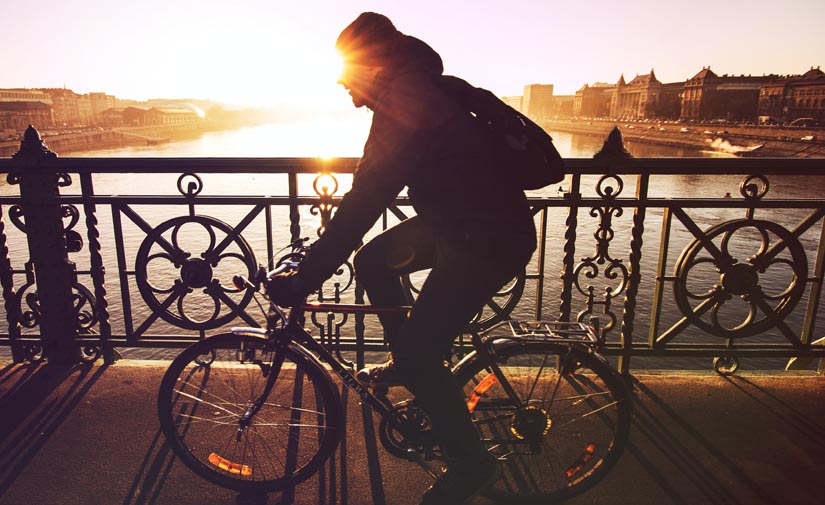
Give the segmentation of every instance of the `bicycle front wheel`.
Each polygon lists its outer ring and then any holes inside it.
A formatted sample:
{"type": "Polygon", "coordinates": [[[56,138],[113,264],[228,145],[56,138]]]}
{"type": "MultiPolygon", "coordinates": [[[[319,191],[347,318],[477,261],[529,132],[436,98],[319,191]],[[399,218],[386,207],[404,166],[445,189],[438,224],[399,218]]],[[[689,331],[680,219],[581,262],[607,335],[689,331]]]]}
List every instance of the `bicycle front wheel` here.
{"type": "Polygon", "coordinates": [[[628,437],[631,414],[631,398],[621,377],[600,355],[590,354],[584,349],[549,343],[518,343],[495,349],[495,360],[499,376],[475,354],[471,354],[465,364],[456,370],[456,377],[463,386],[474,423],[485,443],[503,464],[504,476],[488,493],[489,497],[508,503],[548,503],[566,499],[589,488],[605,475],[619,458],[628,437]]]}
{"type": "Polygon", "coordinates": [[[276,353],[264,337],[252,335],[221,334],[204,339],[184,350],[171,364],[163,378],[159,392],[158,409],[161,428],[175,454],[198,475],[220,486],[237,491],[261,493],[292,487],[313,475],[334,451],[342,431],[340,395],[326,370],[298,349],[289,347],[276,353]],[[263,398],[269,377],[278,368],[271,365],[283,361],[270,393],[263,398]]]}

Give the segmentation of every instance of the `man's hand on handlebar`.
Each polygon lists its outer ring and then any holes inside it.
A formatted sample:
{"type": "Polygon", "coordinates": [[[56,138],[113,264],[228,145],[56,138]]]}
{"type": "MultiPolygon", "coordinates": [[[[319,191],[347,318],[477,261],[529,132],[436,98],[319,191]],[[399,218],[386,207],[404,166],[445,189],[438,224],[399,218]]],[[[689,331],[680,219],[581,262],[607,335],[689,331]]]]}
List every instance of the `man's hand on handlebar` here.
{"type": "Polygon", "coordinates": [[[297,270],[292,270],[268,277],[264,282],[265,289],[271,301],[279,306],[286,307],[293,307],[304,302],[307,294],[300,281],[297,270]]]}

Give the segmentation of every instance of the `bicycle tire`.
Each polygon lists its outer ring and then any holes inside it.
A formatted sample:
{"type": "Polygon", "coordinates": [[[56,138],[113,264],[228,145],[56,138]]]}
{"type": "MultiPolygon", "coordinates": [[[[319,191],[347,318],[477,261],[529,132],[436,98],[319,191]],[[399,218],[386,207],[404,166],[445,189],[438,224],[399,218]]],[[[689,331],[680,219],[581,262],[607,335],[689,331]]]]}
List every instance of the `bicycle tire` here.
{"type": "Polygon", "coordinates": [[[221,487],[247,493],[264,493],[292,487],[312,476],[334,452],[343,430],[340,395],[326,369],[294,344],[283,350],[284,363],[270,394],[247,428],[239,432],[239,421],[251,402],[260,395],[266,382],[262,365],[250,362],[252,357],[263,358],[262,363],[272,363],[272,347],[263,336],[226,333],[209,337],[187,348],[173,361],[163,377],[158,395],[158,411],[161,429],[174,452],[196,474],[221,487]],[[241,352],[246,359],[241,362],[241,352]]]}
{"type": "Polygon", "coordinates": [[[619,458],[627,441],[631,419],[631,397],[622,378],[603,357],[578,347],[549,343],[510,343],[495,348],[494,359],[523,405],[519,409],[507,394],[503,385],[474,350],[456,367],[455,376],[464,389],[475,425],[485,443],[502,462],[504,476],[486,493],[490,498],[507,503],[550,503],[567,499],[588,489],[606,475],[619,458]]]}

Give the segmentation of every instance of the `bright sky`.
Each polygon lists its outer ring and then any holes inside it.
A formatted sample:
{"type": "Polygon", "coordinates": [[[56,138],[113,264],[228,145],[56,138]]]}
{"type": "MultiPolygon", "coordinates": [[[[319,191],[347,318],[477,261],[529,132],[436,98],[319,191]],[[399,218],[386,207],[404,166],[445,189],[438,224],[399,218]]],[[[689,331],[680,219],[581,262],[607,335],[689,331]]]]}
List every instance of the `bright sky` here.
{"type": "Polygon", "coordinates": [[[362,11],[370,10],[388,15],[402,32],[422,38],[443,56],[447,73],[458,75],[499,95],[521,95],[525,83],[555,84],[555,94],[572,94],[585,83],[616,82],[622,73],[628,79],[654,69],[661,82],[685,80],[709,65],[717,74],[802,74],[812,66],[825,65],[825,11],[820,0],[637,0],[622,2],[614,0],[344,0],[42,0],[38,2],[4,1],[0,9],[0,87],[67,87],[79,93],[103,91],[121,98],[204,98],[235,104],[299,106],[317,100],[316,108],[331,109],[350,107],[349,98],[335,82],[337,70],[334,42],[339,32],[362,11]]]}

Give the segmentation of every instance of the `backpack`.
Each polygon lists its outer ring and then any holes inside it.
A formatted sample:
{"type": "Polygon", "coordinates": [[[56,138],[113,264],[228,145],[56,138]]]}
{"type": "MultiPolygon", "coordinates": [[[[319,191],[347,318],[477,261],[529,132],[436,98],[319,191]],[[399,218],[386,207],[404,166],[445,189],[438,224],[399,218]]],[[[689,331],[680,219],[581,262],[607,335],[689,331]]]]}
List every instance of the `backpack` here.
{"type": "Polygon", "coordinates": [[[552,139],[541,127],[485,89],[475,87],[463,80],[453,76],[438,76],[437,81],[439,88],[456,101],[476,119],[490,135],[490,145],[493,157],[500,166],[507,167],[522,190],[538,189],[563,180],[565,174],[563,160],[553,144],[552,139]]]}

